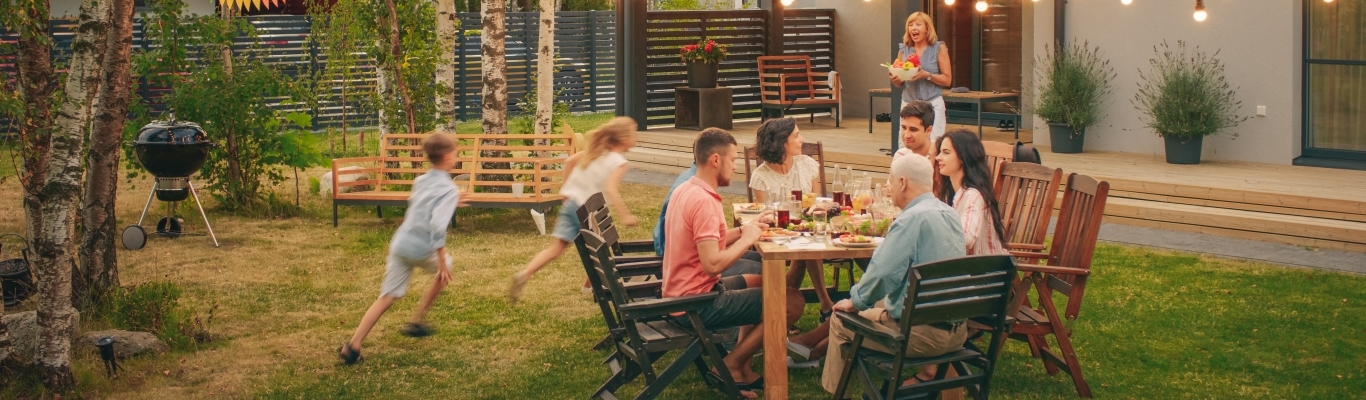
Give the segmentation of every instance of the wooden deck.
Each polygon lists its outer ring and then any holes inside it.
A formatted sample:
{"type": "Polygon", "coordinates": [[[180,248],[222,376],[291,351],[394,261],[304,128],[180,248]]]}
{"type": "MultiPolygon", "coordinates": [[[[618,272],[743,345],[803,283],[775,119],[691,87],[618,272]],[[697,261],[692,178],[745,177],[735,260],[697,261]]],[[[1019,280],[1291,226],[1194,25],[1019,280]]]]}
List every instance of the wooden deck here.
{"type": "MultiPolygon", "coordinates": [[[[1317,248],[1366,252],[1366,172],[1295,166],[1206,160],[1200,165],[1170,165],[1160,156],[1105,152],[1074,154],[1049,153],[1045,142],[1038,144],[1044,164],[1108,181],[1113,185],[1105,214],[1108,222],[1208,234],[1317,248]]],[[[874,123],[874,134],[867,133],[866,119],[847,118],[835,129],[833,119],[818,117],[813,125],[804,118],[797,119],[807,142],[821,141],[826,148],[827,168],[839,164],[880,177],[885,175],[891,159],[878,150],[890,146],[888,123],[874,123]]],[[[697,132],[671,129],[654,129],[640,134],[638,147],[628,154],[634,167],[672,173],[679,172],[691,163],[691,143],[697,132]]],[[[743,146],[753,144],[757,122],[737,122],[732,132],[743,146]]],[[[990,127],[984,128],[985,139],[1014,143],[1014,134],[990,127]]],[[[1020,141],[1031,142],[1032,131],[1020,131],[1020,141]]],[[[961,127],[976,131],[976,127],[950,125],[950,129],[961,127]]],[[[744,182],[741,170],[734,181],[744,182]]]]}

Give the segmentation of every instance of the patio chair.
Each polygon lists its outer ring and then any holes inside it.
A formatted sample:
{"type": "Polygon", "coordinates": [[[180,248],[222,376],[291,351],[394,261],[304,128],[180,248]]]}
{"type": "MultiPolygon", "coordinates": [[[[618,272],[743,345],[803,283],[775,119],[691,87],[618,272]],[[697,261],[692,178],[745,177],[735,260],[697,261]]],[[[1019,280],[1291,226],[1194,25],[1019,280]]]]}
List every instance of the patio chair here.
{"type": "Polygon", "coordinates": [[[1062,169],[1051,169],[1040,164],[1007,162],[1002,164],[994,181],[1001,221],[1006,237],[1006,247],[1010,250],[1042,255],[1044,249],[1044,243],[1062,175],[1062,169]]]}
{"type": "MultiPolygon", "coordinates": [[[[613,244],[614,261],[619,275],[631,281],[623,285],[630,298],[659,298],[661,294],[662,257],[654,256],[652,242],[647,242],[647,248],[631,248],[636,245],[623,244],[619,242],[613,244]],[[643,256],[624,256],[624,252],[635,253],[650,253],[643,256]]],[[[613,332],[619,332],[621,325],[611,307],[611,294],[595,272],[590,250],[586,247],[582,234],[575,239],[574,243],[586,272],[593,295],[594,300],[598,305],[608,328],[608,334],[592,348],[596,350],[604,350],[610,348],[613,342],[613,332]]],[[[582,227],[594,229],[598,231],[615,228],[611,226],[603,227],[592,227],[590,219],[591,213],[609,213],[602,193],[595,193],[576,211],[582,227]]]]}
{"type": "Polygon", "coordinates": [[[990,392],[990,383],[1007,331],[1007,309],[1011,292],[1010,284],[1015,274],[1015,265],[1011,257],[1003,255],[988,255],[957,258],[913,266],[910,270],[907,292],[897,331],[892,331],[855,313],[837,312],[836,317],[855,333],[853,340],[841,348],[846,364],[833,399],[844,399],[851,377],[857,373],[866,398],[881,399],[935,398],[946,389],[965,388],[972,397],[979,400],[987,399],[990,392]],[[960,321],[970,319],[988,327],[989,343],[986,353],[971,344],[936,357],[910,358],[905,355],[913,326],[960,321]],[[939,366],[935,378],[927,382],[902,387],[903,373],[909,370],[912,375],[928,364],[939,366]],[[887,353],[864,347],[866,340],[894,351],[887,353]],[[950,367],[959,375],[955,377],[946,376],[950,367]]]}
{"type": "MultiPolygon", "coordinates": [[[[829,192],[827,188],[829,184],[826,179],[825,170],[825,161],[822,142],[818,141],[814,143],[803,143],[802,154],[813,157],[820,165],[817,188],[821,191],[816,195],[823,197],[829,196],[829,192]]],[[[841,270],[845,271],[850,286],[854,283],[854,276],[853,272],[855,265],[852,259],[829,259],[824,261],[825,264],[832,265],[836,268],[834,275],[833,288],[836,292],[831,295],[836,301],[840,298],[838,289],[841,281],[840,274],[841,270]]],[[[758,156],[756,147],[744,147],[745,178],[748,202],[754,202],[754,190],[747,185],[751,176],[758,167],[762,161],[758,156]]],[[[771,202],[771,198],[766,200],[771,202]]]]}
{"type": "Polygon", "coordinates": [[[1013,162],[1015,157],[1015,149],[1013,145],[1007,143],[994,141],[982,141],[982,142],[990,169],[989,171],[990,175],[993,179],[993,184],[998,176],[998,172],[1002,164],[1013,162]]]}
{"type": "Polygon", "coordinates": [[[739,391],[723,361],[724,348],[720,344],[733,339],[711,334],[695,310],[711,305],[719,294],[713,292],[672,298],[652,299],[636,299],[628,291],[615,263],[612,247],[618,239],[609,214],[599,212],[590,213],[590,227],[607,227],[599,231],[585,228],[580,231],[580,236],[590,253],[594,273],[610,295],[609,305],[620,326],[612,328],[613,352],[606,361],[613,375],[595,391],[590,398],[617,399],[616,390],[641,376],[645,378],[645,386],[635,399],[653,399],[689,366],[695,366],[706,382],[709,371],[706,359],[710,360],[722,382],[712,384],[721,387],[729,398],[740,398],[739,391]],[[675,359],[662,370],[656,370],[654,363],[672,351],[679,351],[675,359]],[[688,321],[686,328],[668,320],[668,315],[683,311],[688,321]]]}
{"type": "MultiPolygon", "coordinates": [[[[812,73],[810,56],[800,56],[761,56],[757,58],[761,95],[761,118],[766,120],[769,109],[776,109],[781,117],[792,108],[807,110],[829,109],[838,127],[840,122],[841,87],[838,73],[812,73]]],[[[810,118],[814,123],[814,111],[810,118]]]]}
{"type": "MultiPolygon", "coordinates": [[[[1062,316],[1072,322],[1078,318],[1109,190],[1108,182],[1098,182],[1090,177],[1073,173],[1069,175],[1053,241],[1045,265],[1022,264],[1017,267],[1024,275],[1015,286],[1016,301],[1012,308],[1018,311],[1014,316],[1017,322],[1010,337],[1028,342],[1033,356],[1042,359],[1048,373],[1053,376],[1060,370],[1069,374],[1079,395],[1088,398],[1093,396],[1085,380],[1071,340],[1072,329],[1065,325],[1062,316]],[[1067,300],[1065,312],[1060,316],[1054,302],[1054,294],[1062,294],[1067,300]],[[1061,355],[1051,349],[1047,339],[1050,335],[1056,339],[1061,355]],[[1038,308],[1030,306],[1028,295],[1032,285],[1038,308]]],[[[1040,256],[1016,254],[1027,259],[1040,256]]]]}

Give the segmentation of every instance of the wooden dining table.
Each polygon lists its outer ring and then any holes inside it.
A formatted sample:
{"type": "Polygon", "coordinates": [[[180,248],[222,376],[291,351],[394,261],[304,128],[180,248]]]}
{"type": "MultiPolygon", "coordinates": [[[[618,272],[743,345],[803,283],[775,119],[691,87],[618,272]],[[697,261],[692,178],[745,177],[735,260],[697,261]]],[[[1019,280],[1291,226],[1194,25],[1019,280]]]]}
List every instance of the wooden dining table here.
{"type": "MultiPolygon", "coordinates": [[[[789,261],[810,260],[871,258],[874,248],[847,248],[836,246],[823,236],[806,237],[810,243],[824,244],[825,249],[793,249],[786,245],[768,241],[759,241],[754,248],[762,255],[764,353],[765,399],[788,399],[788,379],[787,354],[788,334],[786,293],[788,289],[785,278],[789,261]]],[[[737,203],[732,206],[736,224],[744,224],[757,217],[759,213],[746,213],[741,209],[749,204],[737,203]]]]}

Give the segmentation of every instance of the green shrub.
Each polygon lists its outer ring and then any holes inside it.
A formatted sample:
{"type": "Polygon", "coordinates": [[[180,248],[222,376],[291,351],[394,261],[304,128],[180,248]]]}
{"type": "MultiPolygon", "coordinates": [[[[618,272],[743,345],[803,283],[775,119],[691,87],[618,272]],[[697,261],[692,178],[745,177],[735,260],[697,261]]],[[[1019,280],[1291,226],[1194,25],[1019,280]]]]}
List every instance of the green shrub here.
{"type": "Polygon", "coordinates": [[[1081,134],[1089,127],[1104,117],[1104,102],[1112,90],[1109,82],[1117,76],[1106,60],[1100,57],[1098,47],[1093,47],[1086,43],[1078,44],[1074,43],[1061,48],[1046,46],[1044,55],[1038,58],[1035,69],[1036,81],[1041,83],[1037,94],[1034,113],[1050,123],[1064,123],[1072,127],[1076,134],[1081,134]]]}
{"type": "Polygon", "coordinates": [[[103,304],[101,312],[106,322],[114,328],[124,330],[150,332],[166,343],[173,349],[186,349],[201,343],[206,343],[212,340],[212,336],[208,331],[216,305],[210,308],[207,318],[202,318],[197,314],[186,317],[178,302],[183,292],[179,286],[171,282],[150,282],[128,287],[120,287],[112,292],[108,301],[103,304]]]}
{"type": "Polygon", "coordinates": [[[1232,89],[1225,78],[1223,63],[1217,59],[1218,51],[1213,54],[1206,54],[1197,47],[1191,49],[1181,40],[1173,50],[1165,41],[1159,47],[1155,47],[1156,57],[1150,60],[1151,69],[1146,72],[1140,70],[1139,89],[1131,103],[1143,114],[1146,126],[1157,132],[1160,136],[1187,139],[1215,134],[1236,126],[1249,118],[1236,114],[1242,103],[1235,98],[1236,90],[1232,89]]]}
{"type": "Polygon", "coordinates": [[[309,176],[309,192],[315,195],[320,194],[321,184],[320,180],[318,178],[309,176]]]}

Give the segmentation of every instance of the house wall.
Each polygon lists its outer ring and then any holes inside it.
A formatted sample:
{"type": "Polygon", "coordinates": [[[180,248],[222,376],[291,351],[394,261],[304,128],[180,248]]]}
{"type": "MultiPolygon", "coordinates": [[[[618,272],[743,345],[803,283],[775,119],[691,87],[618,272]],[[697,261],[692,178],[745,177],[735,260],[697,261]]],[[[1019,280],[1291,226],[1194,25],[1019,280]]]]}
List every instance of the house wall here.
{"type": "MultiPolygon", "coordinates": [[[[1224,62],[1226,76],[1242,104],[1240,113],[1252,117],[1229,132],[1238,134],[1206,137],[1202,156],[1208,160],[1232,160],[1289,165],[1300,154],[1301,123],[1302,4],[1299,0],[1258,1],[1255,6],[1239,0],[1204,0],[1209,19],[1200,23],[1193,19],[1193,2],[1186,0],[1136,0],[1127,5],[1112,1],[1071,1],[1066,4],[1066,35],[1069,40],[1082,40],[1098,46],[1117,74],[1106,118],[1087,131],[1085,149],[1164,155],[1163,141],[1145,126],[1131,101],[1137,90],[1139,68],[1147,69],[1149,59],[1155,56],[1153,47],[1164,40],[1173,45],[1181,39],[1208,52],[1219,51],[1218,58],[1224,62]],[[1257,106],[1267,106],[1267,117],[1255,117],[1257,106]]],[[[1033,38],[1035,54],[1043,54],[1044,45],[1053,41],[1053,0],[1039,0],[1033,7],[1033,38]]],[[[1046,125],[1035,116],[1037,142],[1047,143],[1046,125]]]]}
{"type": "MultiPolygon", "coordinates": [[[[889,16],[890,8],[889,3],[883,0],[873,1],[845,0],[838,1],[820,0],[796,0],[787,8],[814,8],[835,10],[836,40],[836,69],[840,74],[843,86],[843,115],[853,117],[870,117],[867,95],[869,89],[890,87],[885,68],[880,67],[879,63],[890,62],[888,38],[890,34],[889,16]]],[[[890,112],[887,99],[879,98],[874,100],[874,110],[879,113],[890,112]]]]}
{"type": "MultiPolygon", "coordinates": [[[[74,19],[79,16],[80,0],[50,0],[50,15],[54,18],[67,18],[74,19]]],[[[216,14],[216,10],[215,5],[217,0],[187,0],[186,5],[185,12],[189,14],[200,15],[212,15],[216,14]]]]}

